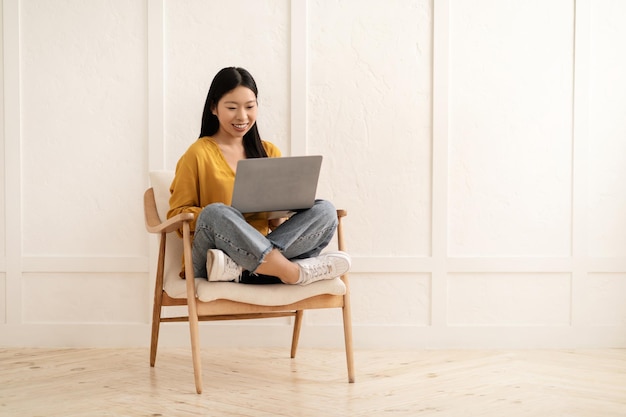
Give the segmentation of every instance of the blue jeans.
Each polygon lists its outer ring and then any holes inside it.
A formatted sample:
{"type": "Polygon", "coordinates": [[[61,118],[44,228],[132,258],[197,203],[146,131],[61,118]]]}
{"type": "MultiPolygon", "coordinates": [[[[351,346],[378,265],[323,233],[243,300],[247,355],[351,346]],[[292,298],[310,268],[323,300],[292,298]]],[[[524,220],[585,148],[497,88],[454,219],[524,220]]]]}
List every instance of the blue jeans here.
{"type": "Polygon", "coordinates": [[[223,251],[234,261],[245,270],[254,272],[263,261],[264,257],[273,249],[277,249],[288,259],[299,259],[317,256],[331,241],[337,226],[337,216],[335,207],[327,200],[316,200],[313,207],[298,212],[266,236],[262,234],[249,224],[238,210],[221,203],[211,204],[205,207],[198,216],[194,234],[192,256],[195,277],[207,277],[206,262],[206,254],[208,249],[218,249],[223,251]]]}

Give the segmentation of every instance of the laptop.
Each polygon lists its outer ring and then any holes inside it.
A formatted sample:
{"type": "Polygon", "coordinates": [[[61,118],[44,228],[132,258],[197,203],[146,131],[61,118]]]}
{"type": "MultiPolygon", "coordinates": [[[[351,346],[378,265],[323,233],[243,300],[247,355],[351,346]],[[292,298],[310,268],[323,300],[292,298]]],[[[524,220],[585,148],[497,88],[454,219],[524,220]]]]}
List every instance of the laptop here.
{"type": "Polygon", "coordinates": [[[281,217],[287,213],[310,208],[314,205],[322,158],[321,154],[310,156],[292,156],[272,158],[257,158],[245,159],[238,161],[231,205],[242,213],[269,212],[275,212],[271,217],[281,217]]]}

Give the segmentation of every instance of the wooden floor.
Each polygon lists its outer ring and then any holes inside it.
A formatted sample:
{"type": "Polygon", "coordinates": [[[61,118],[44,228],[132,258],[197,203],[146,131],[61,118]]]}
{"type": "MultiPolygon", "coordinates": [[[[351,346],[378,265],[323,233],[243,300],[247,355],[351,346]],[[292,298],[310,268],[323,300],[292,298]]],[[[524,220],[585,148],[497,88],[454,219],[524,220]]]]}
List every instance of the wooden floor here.
{"type": "Polygon", "coordinates": [[[0,416],[81,416],[347,416],[405,416],[514,417],[518,416],[549,417],[597,417],[626,416],[626,350],[533,351],[359,351],[355,353],[357,383],[348,385],[343,352],[301,349],[296,359],[289,359],[288,349],[202,350],[204,393],[197,396],[194,387],[189,349],[164,349],[160,351],[155,369],[148,366],[148,349],[0,349],[0,416]]]}

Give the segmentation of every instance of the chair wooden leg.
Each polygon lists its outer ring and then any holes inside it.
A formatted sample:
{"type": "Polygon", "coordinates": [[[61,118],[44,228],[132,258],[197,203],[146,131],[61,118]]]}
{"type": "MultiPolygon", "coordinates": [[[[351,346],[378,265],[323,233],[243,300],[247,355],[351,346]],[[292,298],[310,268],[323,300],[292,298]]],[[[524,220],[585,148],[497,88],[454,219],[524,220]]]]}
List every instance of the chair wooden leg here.
{"type": "Polygon", "coordinates": [[[345,344],[346,355],[348,375],[348,379],[349,383],[354,383],[355,381],[354,359],[353,350],[352,323],[351,315],[350,302],[348,293],[344,298],[344,305],[342,309],[343,315],[343,321],[345,344]]]}
{"type": "Polygon", "coordinates": [[[161,314],[161,303],[156,301],[156,297],[153,308],[152,327],[151,335],[150,356],[150,366],[153,367],[155,366],[157,351],[159,332],[160,328],[161,314]]]}
{"type": "Polygon", "coordinates": [[[192,357],[196,390],[198,394],[202,394],[202,373],[201,364],[199,335],[198,322],[198,318],[196,313],[192,317],[190,314],[189,321],[191,341],[192,357]]]}
{"type": "Polygon", "coordinates": [[[188,313],[188,320],[189,324],[195,384],[197,393],[202,394],[202,377],[201,362],[200,347],[198,323],[197,304],[195,282],[193,273],[192,254],[190,231],[189,223],[183,223],[183,248],[186,282],[188,313]]]}
{"type": "MultiPolygon", "coordinates": [[[[355,379],[352,328],[352,324],[350,302],[350,288],[347,274],[341,277],[347,288],[346,293],[344,296],[344,304],[342,309],[346,355],[348,374],[348,379],[349,383],[354,383],[355,379]]],[[[338,249],[342,251],[346,250],[343,232],[343,225],[342,218],[348,214],[343,210],[337,210],[338,218],[337,234],[338,242],[338,249]]]]}
{"type": "Polygon", "coordinates": [[[303,310],[297,310],[295,316],[291,348],[291,358],[295,358],[298,345],[303,316],[303,310]]]}
{"type": "Polygon", "coordinates": [[[158,261],[156,274],[155,287],[153,306],[152,329],[151,334],[150,361],[150,366],[154,368],[156,359],[159,333],[161,318],[163,295],[163,285],[164,263],[166,244],[166,234],[161,234],[160,239],[158,261]]]}

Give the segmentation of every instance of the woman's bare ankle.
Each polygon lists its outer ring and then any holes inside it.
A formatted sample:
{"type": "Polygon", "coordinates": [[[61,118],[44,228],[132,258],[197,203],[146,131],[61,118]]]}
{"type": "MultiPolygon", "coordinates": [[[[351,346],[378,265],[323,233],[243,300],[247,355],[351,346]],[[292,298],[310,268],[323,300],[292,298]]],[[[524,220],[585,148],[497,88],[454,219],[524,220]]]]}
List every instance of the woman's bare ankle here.
{"type": "Polygon", "coordinates": [[[272,249],[265,257],[263,261],[256,270],[255,273],[266,275],[277,276],[284,284],[295,284],[299,281],[300,270],[299,266],[295,263],[292,262],[283,256],[281,252],[276,249],[272,249]]]}
{"type": "Polygon", "coordinates": [[[279,277],[283,283],[288,284],[294,284],[298,283],[300,276],[300,267],[296,264],[290,261],[291,265],[290,268],[289,266],[290,271],[282,277],[279,277]]]}

